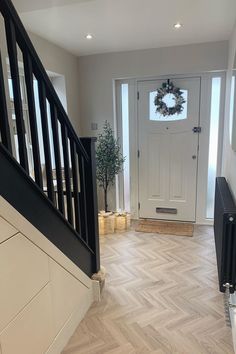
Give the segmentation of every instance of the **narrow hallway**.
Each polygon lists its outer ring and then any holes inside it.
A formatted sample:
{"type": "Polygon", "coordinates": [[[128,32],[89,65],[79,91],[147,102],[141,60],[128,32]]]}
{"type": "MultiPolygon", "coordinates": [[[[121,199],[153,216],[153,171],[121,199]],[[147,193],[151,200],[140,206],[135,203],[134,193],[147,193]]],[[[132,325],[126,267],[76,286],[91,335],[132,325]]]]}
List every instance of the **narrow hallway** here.
{"type": "Polygon", "coordinates": [[[101,264],[105,266],[107,273],[105,289],[102,295],[102,301],[93,305],[79,326],[62,354],[87,354],[124,353],[193,354],[217,353],[226,354],[234,354],[230,327],[226,325],[223,300],[223,296],[218,290],[217,274],[213,231],[212,227],[204,226],[195,226],[194,237],[184,237],[137,233],[133,231],[123,234],[101,237],[101,264]]]}

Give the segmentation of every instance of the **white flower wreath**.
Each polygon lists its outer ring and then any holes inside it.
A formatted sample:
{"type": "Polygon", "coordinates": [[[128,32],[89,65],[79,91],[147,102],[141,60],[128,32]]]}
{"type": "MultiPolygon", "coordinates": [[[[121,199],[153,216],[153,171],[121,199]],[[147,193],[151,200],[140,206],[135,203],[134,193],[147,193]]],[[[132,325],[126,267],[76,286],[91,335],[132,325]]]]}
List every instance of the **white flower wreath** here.
{"type": "Polygon", "coordinates": [[[160,113],[161,114],[165,117],[166,116],[170,116],[176,114],[180,114],[183,110],[184,109],[183,105],[186,101],[183,97],[183,93],[179,88],[175,87],[173,83],[168,80],[166,80],[168,81],[163,83],[161,88],[157,89],[157,93],[155,97],[154,103],[156,107],[156,113],[160,113]],[[172,94],[174,97],[175,105],[171,107],[168,107],[166,103],[162,99],[168,94],[172,94]]]}

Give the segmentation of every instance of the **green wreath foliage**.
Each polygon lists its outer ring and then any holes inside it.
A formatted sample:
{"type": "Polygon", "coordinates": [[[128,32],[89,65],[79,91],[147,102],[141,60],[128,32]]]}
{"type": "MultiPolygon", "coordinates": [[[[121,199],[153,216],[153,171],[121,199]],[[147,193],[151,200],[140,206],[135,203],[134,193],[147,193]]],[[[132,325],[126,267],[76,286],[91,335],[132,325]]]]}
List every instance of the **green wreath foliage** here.
{"type": "Polygon", "coordinates": [[[157,94],[155,97],[154,103],[156,107],[156,113],[160,113],[161,114],[165,117],[166,116],[170,116],[176,114],[180,114],[183,110],[184,109],[183,104],[186,102],[182,95],[183,95],[183,92],[178,88],[174,86],[173,82],[171,82],[167,81],[162,84],[162,87],[157,89],[157,94]],[[166,103],[162,99],[168,94],[173,94],[174,96],[175,105],[171,107],[168,107],[166,103]]]}

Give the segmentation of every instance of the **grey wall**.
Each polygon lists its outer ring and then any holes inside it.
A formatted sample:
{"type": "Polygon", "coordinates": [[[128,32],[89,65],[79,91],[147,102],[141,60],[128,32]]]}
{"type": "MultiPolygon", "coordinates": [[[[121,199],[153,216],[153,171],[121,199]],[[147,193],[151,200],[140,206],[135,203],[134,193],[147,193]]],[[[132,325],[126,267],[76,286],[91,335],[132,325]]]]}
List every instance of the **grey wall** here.
{"type": "MultiPolygon", "coordinates": [[[[64,76],[66,93],[67,107],[68,114],[76,131],[80,134],[79,103],[79,81],[78,64],[77,57],[54,44],[34,34],[29,33],[30,37],[41,60],[46,70],[53,72],[60,75],[64,76]]],[[[54,83],[58,86],[58,81],[54,83]]]]}
{"type": "Polygon", "coordinates": [[[82,130],[83,135],[92,135],[95,133],[91,129],[91,122],[97,122],[100,129],[105,119],[113,123],[113,91],[112,80],[119,78],[142,77],[175,74],[202,72],[227,69],[228,41],[218,42],[190,45],[144,50],[85,56],[78,59],[79,64],[80,106],[82,130]]]}
{"type": "MultiPolygon", "coordinates": [[[[63,76],[64,78],[55,79],[54,85],[58,88],[60,93],[65,85],[68,114],[73,124],[79,135],[90,136],[97,135],[98,131],[91,131],[91,122],[97,122],[99,131],[105,120],[110,121],[112,125],[114,120],[113,113],[113,79],[137,77],[155,77],[161,75],[196,73],[201,72],[226,69],[228,65],[228,41],[162,48],[127,52],[123,52],[103,54],[80,57],[78,58],[52,43],[34,34],[30,33],[31,39],[46,69],[63,76]]],[[[115,208],[115,195],[113,190],[109,197],[111,208],[115,208]]]]}
{"type": "MultiPolygon", "coordinates": [[[[223,175],[227,178],[228,183],[236,201],[236,152],[232,148],[230,142],[230,123],[230,96],[231,86],[232,70],[236,68],[235,62],[236,50],[236,23],[229,42],[228,62],[228,66],[226,83],[225,104],[225,111],[224,120],[225,124],[224,129],[224,138],[223,161],[223,175]]],[[[234,345],[234,350],[236,350],[236,319],[235,312],[231,308],[230,313],[232,328],[232,333],[234,345]]],[[[234,130],[234,134],[236,134],[236,107],[234,107],[234,120],[232,126],[232,130],[234,130]]],[[[236,301],[234,293],[232,296],[232,300],[233,304],[236,301]]]]}
{"type": "MultiPolygon", "coordinates": [[[[114,123],[113,110],[113,79],[126,78],[155,77],[161,75],[197,73],[201,72],[221,70],[227,69],[228,47],[228,41],[190,45],[126,52],[112,53],[86,56],[78,58],[79,67],[80,103],[81,122],[82,134],[86,136],[90,136],[97,135],[106,119],[112,124],[114,123]],[[98,123],[98,131],[91,131],[91,125],[92,121],[98,123]]],[[[109,194],[109,207],[115,209],[115,192],[113,187],[109,194]]],[[[100,192],[99,192],[100,209],[103,205],[100,192]]]]}
{"type": "MultiPolygon", "coordinates": [[[[57,79],[55,77],[55,85],[58,90],[65,89],[66,91],[67,108],[68,114],[76,130],[76,131],[80,133],[79,114],[79,84],[78,61],[77,57],[54,44],[34,34],[28,33],[36,50],[46,70],[55,73],[59,75],[57,79]]],[[[4,66],[4,71],[6,71],[6,59],[8,56],[6,47],[5,32],[3,19],[4,18],[0,17],[0,46],[3,64],[4,66]]],[[[62,92],[59,92],[62,99],[62,92]]],[[[19,57],[19,61],[21,61],[21,57],[19,57]]],[[[65,100],[61,103],[65,104],[65,100]]]]}
{"type": "MultiPolygon", "coordinates": [[[[231,83],[232,71],[235,67],[236,43],[236,24],[232,34],[229,43],[227,74],[226,84],[225,105],[225,112],[224,119],[225,123],[224,130],[224,139],[223,162],[223,175],[226,177],[236,200],[236,152],[234,152],[231,146],[230,141],[230,99],[231,83]]],[[[234,112],[234,121],[233,128],[235,132],[236,126],[236,106],[234,112]]]]}

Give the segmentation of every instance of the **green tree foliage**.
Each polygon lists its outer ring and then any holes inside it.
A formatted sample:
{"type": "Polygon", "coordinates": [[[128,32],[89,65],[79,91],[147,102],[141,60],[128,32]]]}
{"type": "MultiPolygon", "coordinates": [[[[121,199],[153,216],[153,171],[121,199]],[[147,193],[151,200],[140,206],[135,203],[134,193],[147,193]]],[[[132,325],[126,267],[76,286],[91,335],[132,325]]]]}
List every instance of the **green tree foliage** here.
{"type": "Polygon", "coordinates": [[[99,186],[103,188],[104,192],[104,203],[105,211],[108,212],[107,194],[109,186],[114,184],[115,180],[115,176],[122,171],[125,159],[122,154],[121,150],[121,146],[119,144],[118,140],[114,138],[114,135],[110,125],[106,120],[103,127],[103,133],[99,135],[98,140],[96,152],[97,174],[97,179],[99,183],[99,186]]]}

